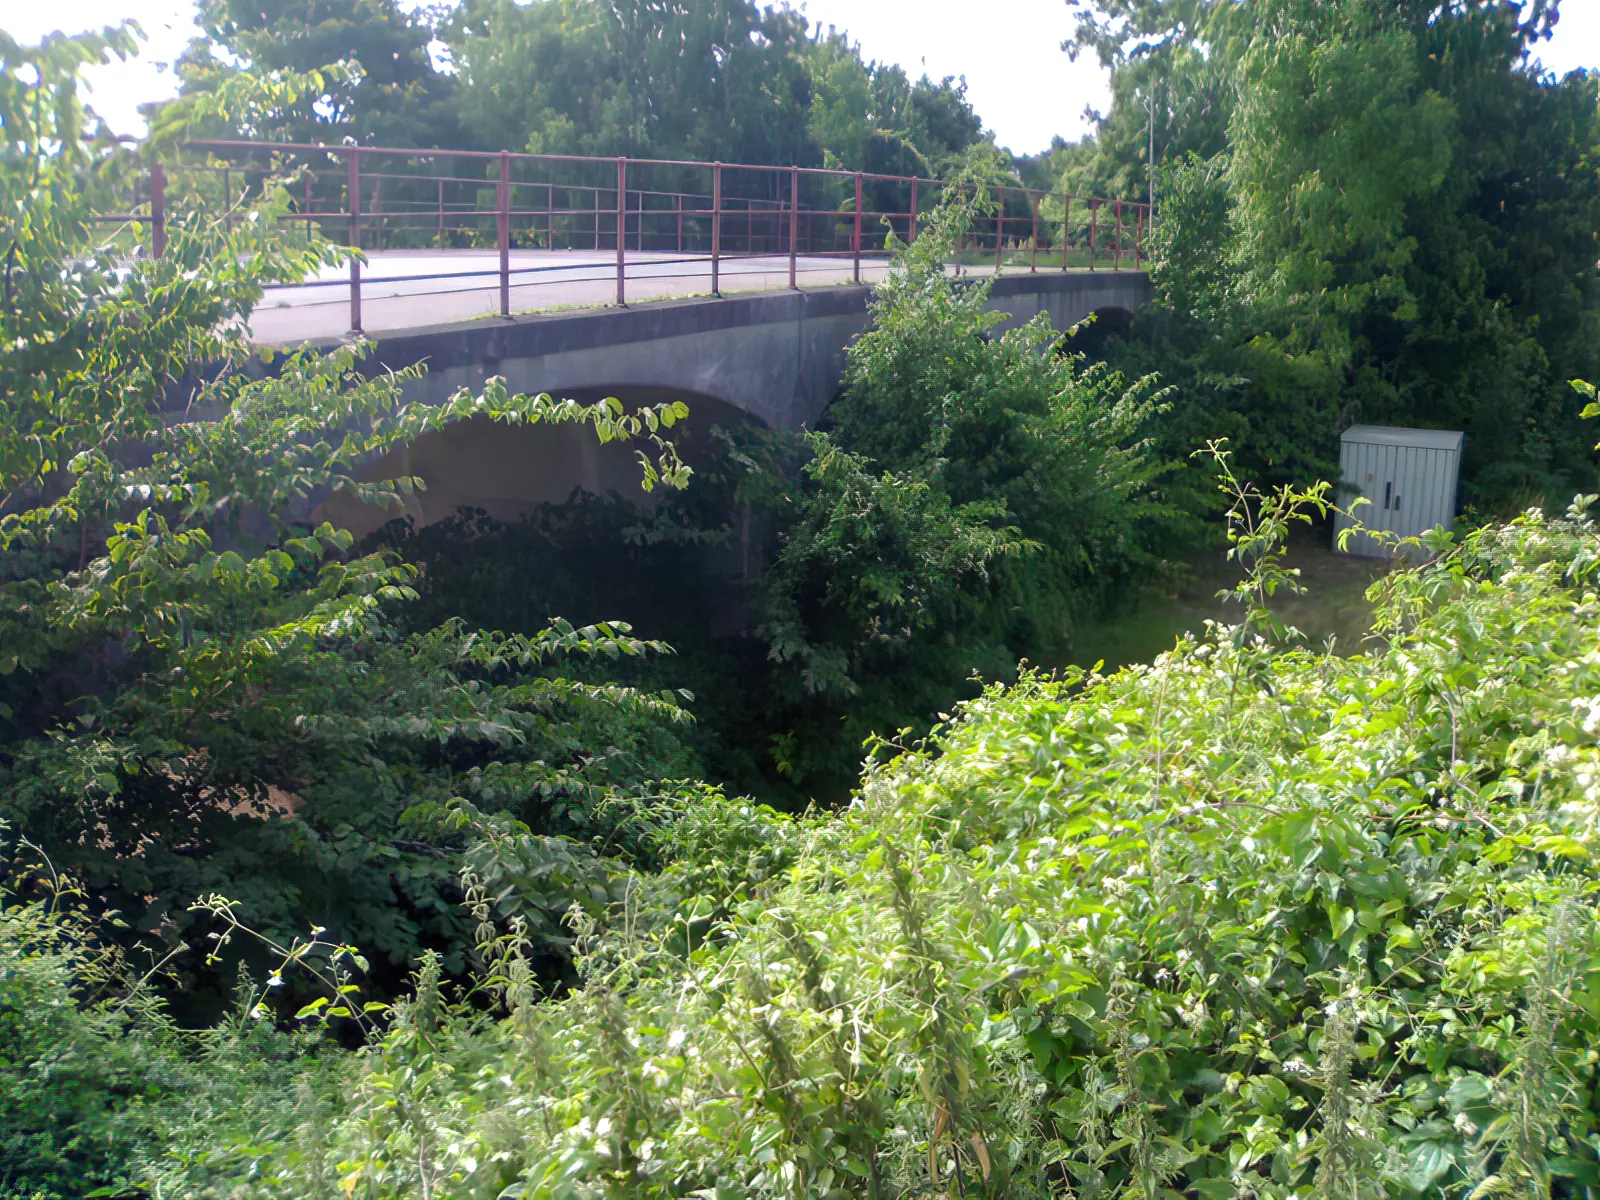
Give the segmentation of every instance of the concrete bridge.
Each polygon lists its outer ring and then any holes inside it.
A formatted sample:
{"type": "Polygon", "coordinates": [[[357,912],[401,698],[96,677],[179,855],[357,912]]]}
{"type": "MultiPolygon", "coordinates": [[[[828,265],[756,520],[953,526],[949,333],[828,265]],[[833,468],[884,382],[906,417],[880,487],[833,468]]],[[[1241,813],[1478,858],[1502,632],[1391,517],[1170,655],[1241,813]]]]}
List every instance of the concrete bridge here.
{"type": "MultiPolygon", "coordinates": [[[[461,323],[377,334],[368,371],[427,363],[428,374],[408,389],[413,399],[438,402],[463,387],[477,390],[490,376],[504,376],[512,390],[591,400],[614,394],[631,405],[682,398],[692,413],[681,439],[690,455],[712,427],[749,419],[770,428],[794,430],[815,425],[837,394],[850,341],[866,328],[870,286],[845,285],[461,323]]],[[[430,487],[410,503],[410,516],[425,525],[469,504],[509,518],[541,502],[563,502],[576,487],[599,494],[614,491],[639,498],[631,453],[571,429],[514,429],[469,423],[423,440],[392,461],[374,465],[373,477],[393,472],[422,475],[430,487]]],[[[992,284],[991,306],[1020,324],[1045,311],[1057,329],[1067,329],[1093,314],[1124,320],[1149,297],[1149,278],[1140,271],[1005,274],[992,284]]],[[[336,505],[324,511],[359,532],[379,524],[382,516],[336,505]]]]}

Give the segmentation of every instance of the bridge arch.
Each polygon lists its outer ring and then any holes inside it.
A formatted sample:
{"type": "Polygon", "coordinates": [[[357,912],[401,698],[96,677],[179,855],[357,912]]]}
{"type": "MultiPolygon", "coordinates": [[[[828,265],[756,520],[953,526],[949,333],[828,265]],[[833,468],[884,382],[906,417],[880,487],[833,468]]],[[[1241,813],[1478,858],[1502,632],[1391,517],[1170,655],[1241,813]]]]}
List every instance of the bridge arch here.
{"type": "Polygon", "coordinates": [[[1126,337],[1130,332],[1135,313],[1125,306],[1112,304],[1100,307],[1088,315],[1092,320],[1085,318],[1083,323],[1076,326],[1073,336],[1068,340],[1065,349],[1071,352],[1085,353],[1094,356],[1098,356],[1113,337],[1126,337]]]}

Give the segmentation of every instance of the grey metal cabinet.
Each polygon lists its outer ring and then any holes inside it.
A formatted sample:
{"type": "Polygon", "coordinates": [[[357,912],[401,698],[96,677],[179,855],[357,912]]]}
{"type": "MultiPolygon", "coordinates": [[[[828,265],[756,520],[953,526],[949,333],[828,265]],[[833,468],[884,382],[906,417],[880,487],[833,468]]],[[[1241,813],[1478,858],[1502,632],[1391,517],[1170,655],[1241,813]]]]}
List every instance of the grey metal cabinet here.
{"type": "MultiPolygon", "coordinates": [[[[1350,509],[1359,495],[1369,502],[1354,509],[1354,515],[1364,527],[1412,538],[1438,526],[1453,527],[1463,436],[1462,432],[1362,425],[1345,430],[1341,439],[1341,475],[1346,486],[1338,497],[1341,507],[1350,509]]],[[[1371,537],[1356,534],[1347,547],[1352,555],[1387,557],[1393,552],[1371,537]]],[[[1352,524],[1350,518],[1340,515],[1335,520],[1335,548],[1340,531],[1352,524]]]]}

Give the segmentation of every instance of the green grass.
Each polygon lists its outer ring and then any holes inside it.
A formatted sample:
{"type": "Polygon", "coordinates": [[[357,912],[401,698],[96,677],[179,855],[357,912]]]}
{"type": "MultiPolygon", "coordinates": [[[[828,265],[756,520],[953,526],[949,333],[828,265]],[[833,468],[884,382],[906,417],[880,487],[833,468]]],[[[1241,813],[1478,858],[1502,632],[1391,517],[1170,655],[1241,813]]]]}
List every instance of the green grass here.
{"type": "MultiPolygon", "coordinates": [[[[1103,660],[1108,669],[1152,661],[1184,633],[1203,634],[1207,619],[1236,624],[1243,615],[1238,605],[1218,597],[1217,593],[1239,581],[1241,574],[1218,547],[1189,561],[1180,585],[1168,592],[1149,592],[1133,601],[1115,615],[1082,628],[1067,662],[1086,667],[1103,660]]],[[[1369,585],[1389,569],[1382,561],[1335,554],[1322,538],[1309,535],[1294,540],[1287,563],[1298,570],[1308,590],[1305,595],[1279,595],[1272,606],[1280,617],[1305,635],[1309,646],[1320,647],[1331,637],[1338,654],[1358,653],[1371,625],[1372,607],[1364,595],[1369,585]]]]}

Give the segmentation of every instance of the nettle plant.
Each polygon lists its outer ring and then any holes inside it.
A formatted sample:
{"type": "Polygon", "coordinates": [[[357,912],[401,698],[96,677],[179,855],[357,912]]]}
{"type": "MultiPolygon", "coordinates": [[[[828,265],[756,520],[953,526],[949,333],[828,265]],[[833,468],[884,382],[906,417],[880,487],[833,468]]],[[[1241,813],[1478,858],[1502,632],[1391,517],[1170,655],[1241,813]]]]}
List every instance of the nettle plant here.
{"type": "MultiPolygon", "coordinates": [[[[0,116],[11,149],[0,160],[0,252],[6,297],[0,312],[0,817],[41,848],[159,957],[180,945],[202,948],[215,919],[190,907],[206,893],[226,892],[249,923],[287,935],[310,919],[401,971],[428,944],[459,971],[470,948],[455,869],[462,837],[429,816],[440,805],[504,815],[583,836],[602,831],[604,801],[687,759],[671,728],[687,718],[677,694],[649,694],[576,677],[562,664],[665,652],[615,621],[509,637],[454,622],[403,634],[394,615],[414,598],[414,568],[391,553],[357,554],[349,534],[308,516],[336,492],[382,506],[425,484],[419,478],[368,479],[362,472],[385,453],[457,421],[584,424],[603,441],[636,441],[645,485],[683,486],[689,472],[665,437],[686,410],[678,403],[636,410],[509,393],[499,380],[433,407],[404,400],[416,370],[367,377],[359,348],[280,356],[262,379],[247,337],[251,311],[269,282],[291,280],[345,252],[277,230],[289,197],[269,182],[226,224],[179,200],[160,258],[140,226],[97,224],[96,213],[128,206],[141,162],[97,124],[76,93],[79,66],[129,48],[119,35],[51,40],[33,49],[1,38],[0,116]]],[[[199,952],[171,960],[187,989],[210,979],[199,952]]]]}
{"type": "MultiPolygon", "coordinates": [[[[580,986],[549,999],[530,986],[526,926],[494,920],[478,862],[472,891],[496,1012],[449,998],[431,961],[312,1122],[253,1123],[228,1148],[230,1194],[499,1197],[846,1196],[1409,1198],[1600,1196],[1596,1087],[1600,1074],[1600,747],[1600,535],[1583,496],[1561,520],[1538,513],[1471,532],[1427,565],[1393,572],[1375,586],[1376,633],[1364,652],[1345,658],[1222,624],[1145,665],[1106,676],[1076,672],[990,688],[919,748],[885,746],[846,812],[791,819],[707,792],[684,800],[648,834],[664,869],[615,877],[620,900],[603,916],[573,911],[580,986]]],[[[1280,528],[1321,495],[1264,499],[1234,531],[1254,564],[1247,591],[1269,587],[1280,528]]]]}

